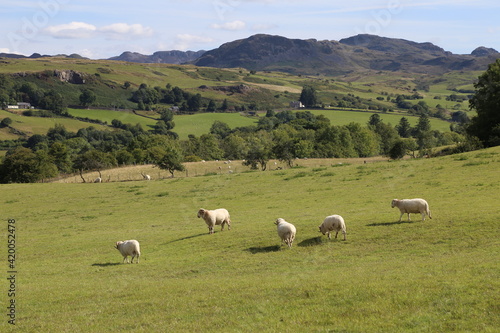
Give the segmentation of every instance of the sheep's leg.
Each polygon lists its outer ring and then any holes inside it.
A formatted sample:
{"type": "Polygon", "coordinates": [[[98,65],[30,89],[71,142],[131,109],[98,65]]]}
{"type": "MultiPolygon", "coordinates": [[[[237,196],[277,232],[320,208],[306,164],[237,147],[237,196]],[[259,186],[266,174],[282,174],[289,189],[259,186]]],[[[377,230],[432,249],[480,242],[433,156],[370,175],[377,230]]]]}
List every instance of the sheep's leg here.
{"type": "Polygon", "coordinates": [[[337,239],[338,234],[338,230],[337,232],[336,230],[335,239],[337,239]]]}
{"type": "Polygon", "coordinates": [[[124,258],[123,262],[124,264],[126,260],[128,264],[128,260],[127,256],[124,256],[124,258]]]}
{"type": "Polygon", "coordinates": [[[425,212],[423,212],[421,213],[422,217],[422,221],[425,221],[425,212]]]}
{"type": "Polygon", "coordinates": [[[400,223],[402,220],[402,216],[404,215],[404,211],[403,213],[401,213],[399,220],[400,223]]]}
{"type": "Polygon", "coordinates": [[[343,239],[345,242],[346,238],[346,232],[343,232],[343,239]]]}
{"type": "Polygon", "coordinates": [[[331,239],[331,234],[328,230],[327,235],[328,235],[328,239],[331,239]]]}
{"type": "Polygon", "coordinates": [[[408,217],[408,222],[412,221],[411,220],[410,217],[410,213],[407,213],[408,217]]]}

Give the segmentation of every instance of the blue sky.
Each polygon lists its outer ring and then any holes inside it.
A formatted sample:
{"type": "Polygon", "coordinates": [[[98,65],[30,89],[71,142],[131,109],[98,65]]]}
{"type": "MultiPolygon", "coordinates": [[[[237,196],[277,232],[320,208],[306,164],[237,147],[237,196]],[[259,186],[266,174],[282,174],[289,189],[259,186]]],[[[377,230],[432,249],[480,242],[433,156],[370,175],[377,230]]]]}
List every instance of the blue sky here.
{"type": "Polygon", "coordinates": [[[216,48],[224,43],[262,33],[300,39],[337,40],[363,33],[375,34],[386,37],[400,38],[418,42],[431,42],[453,53],[468,54],[480,45],[500,50],[500,0],[463,1],[459,0],[375,0],[343,1],[321,0],[184,0],[180,1],[146,0],[2,0],[0,7],[1,16],[0,25],[0,52],[16,53],[29,55],[35,52],[52,55],[76,53],[94,59],[108,58],[129,51],[150,54],[156,51],[173,50],[208,50],[216,48]]]}

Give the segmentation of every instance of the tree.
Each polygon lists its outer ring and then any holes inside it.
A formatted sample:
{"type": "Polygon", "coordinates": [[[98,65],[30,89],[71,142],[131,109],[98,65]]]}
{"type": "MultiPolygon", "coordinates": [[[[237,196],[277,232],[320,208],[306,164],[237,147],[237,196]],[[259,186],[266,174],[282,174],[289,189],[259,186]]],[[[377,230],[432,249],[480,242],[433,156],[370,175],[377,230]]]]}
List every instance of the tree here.
{"type": "Polygon", "coordinates": [[[398,125],[396,125],[396,130],[397,130],[399,135],[403,138],[408,138],[411,136],[412,130],[411,126],[407,118],[406,117],[402,117],[400,120],[398,125]]]}
{"type": "Polygon", "coordinates": [[[471,135],[478,137],[485,146],[493,146],[500,145],[500,59],[497,59],[494,63],[490,64],[487,71],[480,76],[474,86],[476,91],[470,101],[470,108],[476,110],[477,116],[473,117],[466,131],[471,135]]]}
{"type": "Polygon", "coordinates": [[[63,98],[62,95],[54,90],[50,90],[49,92],[45,93],[44,97],[41,99],[40,104],[39,106],[44,109],[52,111],[57,114],[63,114],[66,110],[67,108],[63,98]]]}
{"type": "Polygon", "coordinates": [[[8,117],[7,117],[3,119],[2,120],[0,123],[0,127],[9,127],[12,123],[12,119],[8,117]]]}
{"type": "Polygon", "coordinates": [[[214,101],[212,100],[210,100],[207,106],[206,111],[208,112],[212,112],[216,111],[216,105],[214,101]]]}
{"type": "Polygon", "coordinates": [[[80,95],[79,97],[80,103],[83,106],[88,108],[91,105],[96,101],[96,96],[95,94],[92,90],[88,89],[84,89],[80,95]]]}
{"type": "Polygon", "coordinates": [[[100,151],[93,149],[81,154],[76,157],[73,163],[73,169],[79,170],[80,176],[85,184],[86,181],[83,176],[83,171],[96,171],[99,173],[99,177],[102,178],[101,170],[112,166],[116,166],[117,162],[115,158],[110,154],[100,151]]]}
{"type": "Polygon", "coordinates": [[[50,147],[49,154],[53,160],[59,171],[66,173],[71,172],[71,159],[70,152],[68,148],[64,143],[60,142],[54,142],[50,147]]]}
{"type": "Polygon", "coordinates": [[[249,166],[253,169],[257,169],[258,164],[260,164],[262,172],[266,170],[268,161],[271,157],[273,144],[271,136],[269,132],[261,130],[263,131],[256,132],[256,134],[248,137],[247,142],[248,151],[244,162],[243,163],[244,165],[249,166]]]}
{"type": "Polygon", "coordinates": [[[200,93],[193,95],[188,99],[187,103],[189,111],[198,111],[202,105],[202,99],[200,93]]]}
{"type": "Polygon", "coordinates": [[[212,125],[210,129],[210,133],[214,135],[220,139],[224,139],[226,137],[231,133],[231,129],[227,123],[217,120],[215,120],[212,125]]]}
{"type": "Polygon", "coordinates": [[[184,171],[185,169],[182,163],[183,157],[181,149],[173,143],[164,148],[164,152],[162,157],[158,157],[157,159],[152,162],[161,169],[167,170],[170,172],[172,179],[174,176],[174,171],[184,171]]]}
{"type": "Polygon", "coordinates": [[[432,148],[433,144],[434,138],[431,131],[431,127],[429,118],[424,114],[419,117],[419,121],[415,128],[415,136],[417,139],[417,144],[422,156],[425,155],[428,149],[432,148]]]}
{"type": "Polygon", "coordinates": [[[375,113],[370,116],[368,123],[369,126],[373,127],[377,127],[382,121],[380,115],[375,113]]]}
{"type": "Polygon", "coordinates": [[[45,151],[34,152],[30,149],[22,147],[17,148],[7,153],[0,168],[0,178],[3,183],[27,183],[36,182],[45,178],[57,176],[57,168],[50,160],[45,151]]]}
{"type": "Polygon", "coordinates": [[[227,108],[229,108],[227,99],[224,99],[222,104],[220,108],[221,111],[225,111],[229,109],[227,108]]]}
{"type": "Polygon", "coordinates": [[[301,94],[299,100],[306,107],[314,107],[317,103],[318,105],[318,100],[317,96],[316,91],[313,87],[309,86],[304,86],[301,92],[301,94]]]}

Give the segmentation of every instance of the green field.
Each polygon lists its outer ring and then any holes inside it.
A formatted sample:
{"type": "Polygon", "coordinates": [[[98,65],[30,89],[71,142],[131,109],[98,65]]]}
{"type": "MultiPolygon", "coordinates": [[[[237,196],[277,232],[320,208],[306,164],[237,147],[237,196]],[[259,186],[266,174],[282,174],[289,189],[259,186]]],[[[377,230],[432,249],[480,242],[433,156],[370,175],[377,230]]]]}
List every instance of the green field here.
{"type": "MultiPolygon", "coordinates": [[[[98,129],[105,129],[105,126],[78,121],[80,120],[61,117],[47,118],[22,116],[22,115],[9,112],[4,110],[0,110],[0,119],[11,118],[13,122],[10,126],[24,133],[29,136],[36,134],[46,134],[49,129],[55,127],[56,124],[62,124],[68,131],[76,133],[79,129],[93,126],[98,129]]],[[[9,140],[18,138],[18,135],[12,134],[7,127],[0,129],[0,140],[9,140]]]]}
{"type": "Polygon", "coordinates": [[[159,180],[89,184],[38,183],[1,185],[0,214],[2,223],[4,283],[0,284],[4,314],[0,327],[3,333],[12,326],[7,323],[7,304],[15,298],[16,332],[110,332],[114,331],[169,332],[497,332],[500,325],[498,294],[500,277],[500,208],[498,204],[500,147],[490,149],[437,158],[361,164],[339,164],[335,159],[326,165],[260,172],[227,173],[159,180]],[[423,197],[429,202],[433,218],[421,222],[418,216],[412,215],[413,222],[398,222],[399,212],[389,207],[392,198],[423,197]],[[195,216],[200,207],[210,209],[225,207],[231,212],[232,229],[210,235],[204,222],[195,216]],[[324,216],[342,214],[347,224],[347,241],[328,240],[316,231],[324,216]],[[12,281],[7,281],[8,219],[15,219],[16,251],[15,296],[7,296],[12,281]],[[123,264],[119,253],[113,246],[117,240],[136,239],[141,243],[142,256],[139,264],[123,264]],[[281,246],[273,223],[279,216],[297,226],[297,237],[291,250],[281,246]]]}
{"type": "MultiPolygon", "coordinates": [[[[367,124],[371,116],[375,112],[363,111],[353,111],[331,110],[314,110],[310,111],[316,115],[323,115],[330,120],[331,125],[346,125],[352,122],[359,123],[363,125],[367,124]]],[[[406,117],[412,126],[417,125],[419,118],[418,116],[413,116],[402,113],[377,113],[383,121],[394,126],[397,125],[402,117],[406,117]]],[[[450,122],[435,118],[429,118],[432,130],[437,130],[445,132],[450,130],[450,122]]]]}

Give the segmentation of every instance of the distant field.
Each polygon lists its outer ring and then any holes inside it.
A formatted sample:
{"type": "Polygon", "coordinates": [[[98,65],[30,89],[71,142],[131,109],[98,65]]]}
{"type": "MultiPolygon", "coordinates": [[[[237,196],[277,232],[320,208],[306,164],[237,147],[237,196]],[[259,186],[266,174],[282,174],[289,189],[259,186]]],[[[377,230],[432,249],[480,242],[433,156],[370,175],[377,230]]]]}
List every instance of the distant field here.
{"type": "Polygon", "coordinates": [[[129,123],[134,125],[138,124],[142,125],[145,130],[149,129],[156,124],[157,120],[152,119],[140,116],[128,111],[118,110],[119,111],[107,110],[85,109],[73,109],[69,108],[68,113],[76,117],[86,118],[93,119],[97,119],[101,121],[106,122],[111,125],[112,121],[116,119],[121,121],[123,124],[129,123]]]}
{"type": "MultiPolygon", "coordinates": [[[[82,128],[93,126],[99,129],[105,129],[105,126],[82,122],[75,119],[65,118],[50,118],[28,117],[13,113],[4,110],[0,110],[0,119],[8,117],[12,119],[12,123],[10,126],[25,133],[29,136],[36,134],[46,134],[49,128],[53,128],[57,124],[63,125],[68,131],[75,132],[82,128]]],[[[0,132],[0,140],[14,139],[12,135],[8,133],[6,129],[2,129],[0,132]]],[[[17,134],[14,138],[18,138],[17,134]]]]}
{"type": "MultiPolygon", "coordinates": [[[[11,286],[6,271],[15,269],[16,332],[348,332],[498,332],[499,316],[500,209],[498,205],[500,146],[490,149],[445,157],[387,162],[363,161],[339,164],[339,160],[322,161],[320,165],[305,164],[291,169],[228,173],[228,164],[212,162],[191,164],[189,177],[158,179],[154,173],[151,181],[125,179],[101,184],[64,183],[2,184],[0,206],[4,245],[3,319],[0,323],[0,331],[7,332],[11,328],[7,321],[8,290],[11,286]],[[429,201],[432,217],[422,222],[418,214],[411,214],[412,221],[398,222],[399,211],[390,207],[391,199],[421,197],[429,201]],[[215,228],[215,234],[209,235],[206,224],[196,216],[199,208],[214,209],[221,206],[231,213],[231,230],[215,228]],[[318,225],[330,214],[342,214],[347,224],[347,241],[329,240],[318,232],[318,225]],[[113,246],[117,240],[137,239],[141,244],[140,264],[122,264],[123,259],[113,246]],[[278,216],[296,225],[297,233],[292,249],[281,246],[274,223],[278,216]],[[8,269],[7,246],[9,219],[11,232],[15,234],[16,259],[8,269]],[[218,166],[227,168],[218,173],[218,166]]],[[[131,174],[139,176],[136,168],[131,174]]]]}
{"type": "MultiPolygon", "coordinates": [[[[311,112],[317,115],[323,115],[329,119],[332,125],[346,125],[352,122],[359,123],[363,125],[367,124],[373,112],[363,111],[350,111],[328,110],[311,110],[311,112]]],[[[418,117],[405,114],[382,113],[378,113],[383,121],[396,127],[402,117],[406,117],[412,126],[415,126],[418,122],[418,117]]],[[[450,130],[450,123],[446,121],[430,117],[431,129],[445,132],[450,130]]]]}

